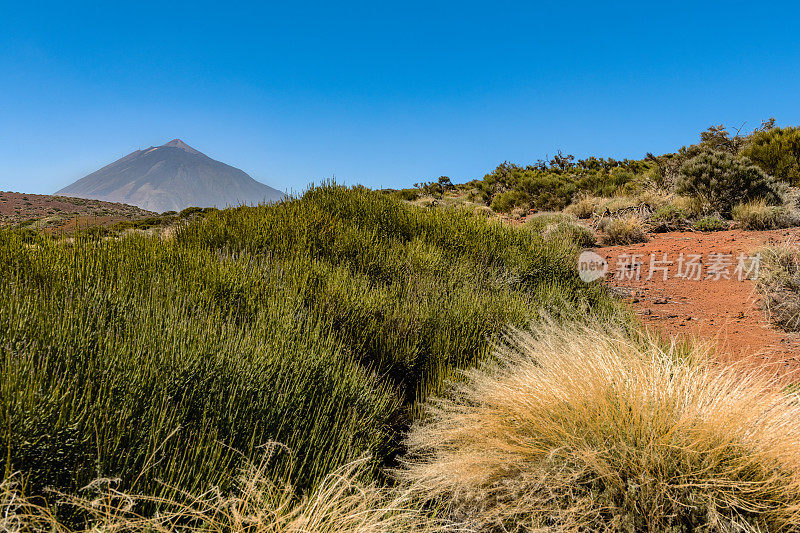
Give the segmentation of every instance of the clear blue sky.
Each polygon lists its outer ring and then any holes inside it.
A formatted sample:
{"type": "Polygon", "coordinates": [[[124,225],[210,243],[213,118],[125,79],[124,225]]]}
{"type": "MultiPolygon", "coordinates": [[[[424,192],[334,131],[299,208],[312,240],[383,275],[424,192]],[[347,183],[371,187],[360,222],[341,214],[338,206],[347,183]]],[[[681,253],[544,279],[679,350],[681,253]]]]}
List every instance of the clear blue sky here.
{"type": "Polygon", "coordinates": [[[665,152],[696,141],[699,131],[713,123],[758,125],[763,117],[775,116],[781,125],[800,123],[800,2],[396,2],[124,2],[0,2],[0,189],[47,194],[133,150],[179,138],[212,157],[246,170],[252,177],[283,190],[302,190],[307,183],[335,176],[339,182],[398,188],[445,174],[457,181],[480,177],[504,160],[526,164],[561,150],[581,156],[641,157],[646,151],[665,152]]]}

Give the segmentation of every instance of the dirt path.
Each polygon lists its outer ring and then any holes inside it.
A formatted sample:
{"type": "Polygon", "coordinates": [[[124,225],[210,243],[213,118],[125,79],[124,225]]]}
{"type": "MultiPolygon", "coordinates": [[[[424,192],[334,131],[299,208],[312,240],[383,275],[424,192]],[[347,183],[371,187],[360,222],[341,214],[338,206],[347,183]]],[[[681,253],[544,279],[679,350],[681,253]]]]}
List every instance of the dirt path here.
{"type": "Polygon", "coordinates": [[[800,334],[784,332],[773,327],[758,306],[758,295],[753,281],[739,281],[734,271],[739,253],[748,257],[764,244],[800,241],[800,227],[789,230],[747,231],[735,230],[711,233],[678,232],[652,235],[650,242],[624,246],[601,247],[594,250],[610,264],[606,282],[621,294],[634,308],[645,323],[671,336],[692,336],[716,341],[722,356],[738,360],[745,358],[773,365],[775,374],[800,377],[800,334]],[[690,254],[700,254],[703,267],[702,278],[698,281],[676,277],[681,252],[686,266],[690,254]],[[730,255],[720,256],[729,268],[731,280],[708,278],[708,270],[714,262],[713,253],[730,255]],[[654,270],[651,279],[647,279],[651,269],[651,255],[663,270],[654,270]],[[671,265],[659,263],[665,253],[671,265]],[[628,267],[639,262],[640,276],[636,279],[636,266],[628,267]],[[664,268],[669,275],[664,281],[664,268]]]}

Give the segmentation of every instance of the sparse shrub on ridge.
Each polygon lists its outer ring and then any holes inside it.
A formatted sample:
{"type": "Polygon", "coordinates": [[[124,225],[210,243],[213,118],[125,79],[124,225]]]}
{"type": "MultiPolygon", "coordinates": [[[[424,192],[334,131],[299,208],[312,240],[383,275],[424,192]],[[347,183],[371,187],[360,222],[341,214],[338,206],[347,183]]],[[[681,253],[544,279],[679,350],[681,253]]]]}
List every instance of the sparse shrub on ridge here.
{"type": "Polygon", "coordinates": [[[420,495],[449,509],[448,515],[479,531],[797,531],[800,519],[800,404],[767,377],[751,370],[712,363],[710,352],[702,347],[670,348],[648,337],[628,335],[612,326],[568,321],[561,324],[552,321],[535,327],[533,334],[513,331],[495,351],[493,362],[471,372],[444,397],[427,405],[426,416],[413,427],[407,442],[411,451],[398,475],[420,495]]]}

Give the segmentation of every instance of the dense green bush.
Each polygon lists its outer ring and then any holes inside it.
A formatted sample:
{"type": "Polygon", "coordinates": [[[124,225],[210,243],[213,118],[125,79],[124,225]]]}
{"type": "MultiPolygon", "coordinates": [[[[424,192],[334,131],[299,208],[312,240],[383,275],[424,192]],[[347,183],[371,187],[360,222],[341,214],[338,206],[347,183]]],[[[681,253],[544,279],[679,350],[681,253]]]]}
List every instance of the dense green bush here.
{"type": "Polygon", "coordinates": [[[755,132],[751,135],[741,154],[747,157],[769,174],[780,180],[795,186],[800,186],[800,127],[788,127],[786,128],[772,128],[755,132]]]}
{"type": "Polygon", "coordinates": [[[180,211],[179,216],[181,218],[187,218],[191,216],[203,213],[204,209],[200,207],[188,207],[180,211]]]}
{"type": "Polygon", "coordinates": [[[424,210],[368,190],[328,186],[310,190],[303,198],[274,205],[213,211],[180,227],[174,240],[135,234],[112,240],[78,234],[74,242],[42,237],[34,241],[10,231],[0,231],[0,412],[0,451],[6,475],[20,470],[33,494],[48,486],[71,491],[98,477],[122,478],[122,488],[158,495],[169,487],[195,491],[231,482],[241,461],[259,458],[265,444],[277,440],[293,451],[272,459],[271,472],[306,488],[336,467],[364,453],[373,456],[376,465],[390,462],[418,401],[441,389],[444,379],[484,358],[490,341],[508,324],[524,325],[544,306],[563,298],[601,312],[612,304],[599,289],[579,281],[574,264],[577,248],[565,241],[548,240],[529,228],[495,224],[464,210],[424,210]]]}
{"type": "Polygon", "coordinates": [[[772,204],[780,203],[781,199],[779,188],[772,178],[747,160],[740,159],[726,152],[704,151],[683,164],[681,168],[681,176],[677,185],[677,193],[700,199],[710,211],[715,211],[724,216],[729,216],[733,207],[738,203],[754,199],[762,199],[772,204]]]}

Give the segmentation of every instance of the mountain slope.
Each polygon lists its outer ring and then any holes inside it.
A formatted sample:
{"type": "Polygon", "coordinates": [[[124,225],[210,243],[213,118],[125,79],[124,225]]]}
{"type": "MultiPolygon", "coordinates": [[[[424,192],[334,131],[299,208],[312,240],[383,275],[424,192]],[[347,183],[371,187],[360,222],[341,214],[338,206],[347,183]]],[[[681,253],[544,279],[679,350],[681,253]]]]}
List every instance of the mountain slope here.
{"type": "Polygon", "coordinates": [[[116,161],[56,192],[60,195],[125,203],[156,212],[179,210],[192,206],[205,207],[221,207],[279,201],[286,196],[279,191],[256,181],[243,171],[210,158],[189,146],[178,138],[160,146],[136,151],[116,161]]]}

